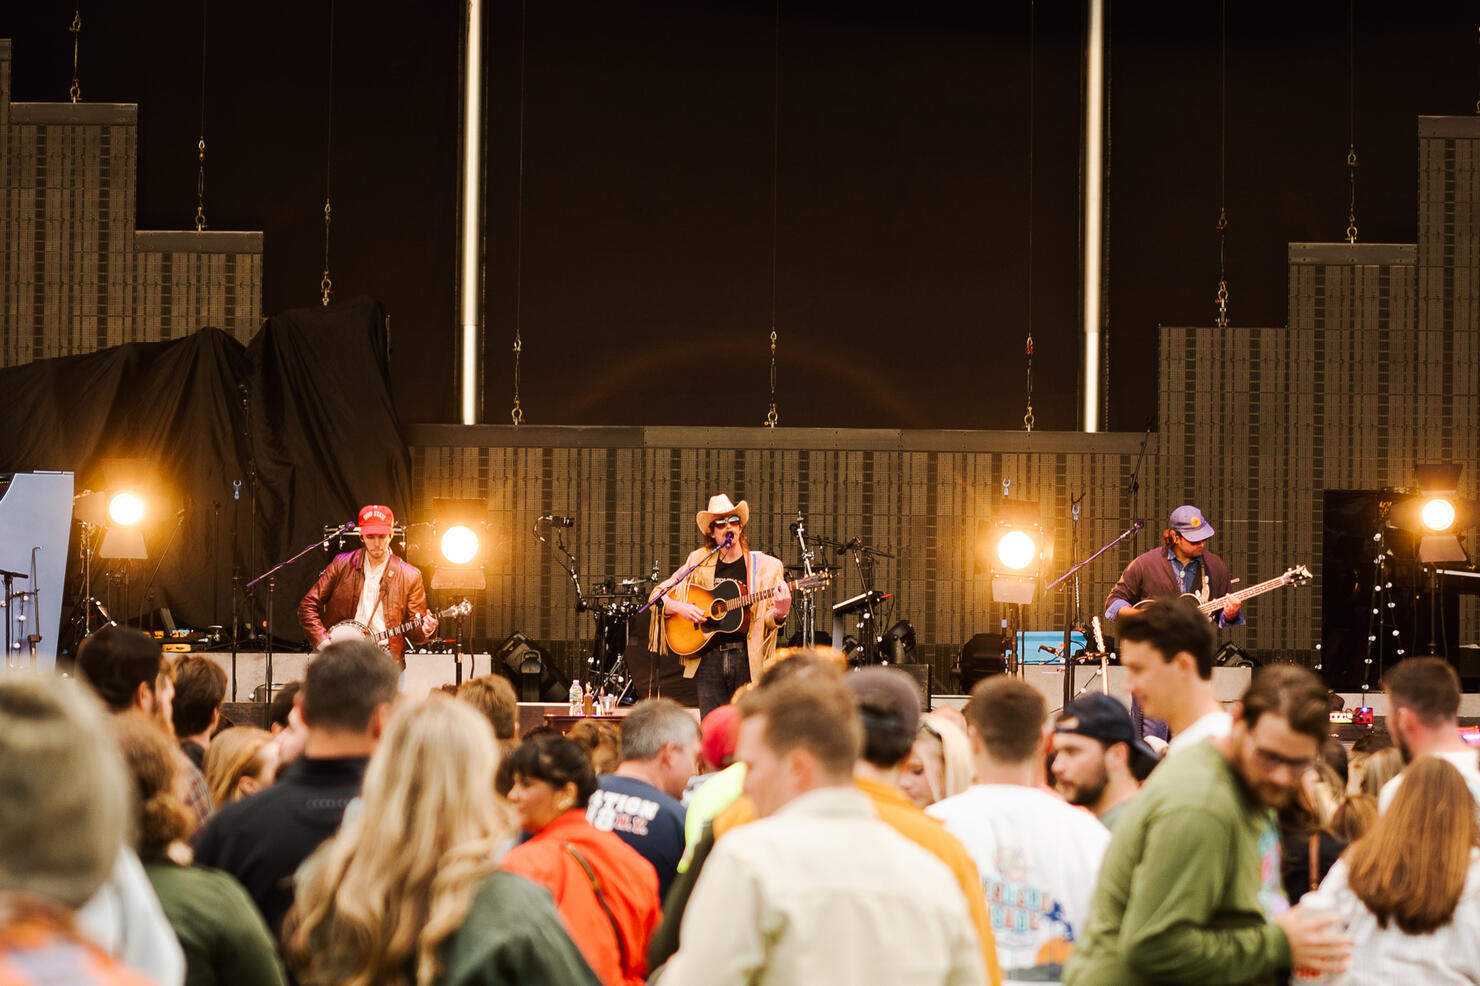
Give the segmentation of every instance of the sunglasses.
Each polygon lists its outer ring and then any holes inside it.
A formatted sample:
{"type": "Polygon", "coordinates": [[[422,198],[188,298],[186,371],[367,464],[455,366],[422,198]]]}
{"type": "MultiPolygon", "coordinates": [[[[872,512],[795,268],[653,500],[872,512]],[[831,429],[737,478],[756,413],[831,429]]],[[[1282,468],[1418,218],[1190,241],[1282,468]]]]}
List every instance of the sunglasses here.
{"type": "Polygon", "coordinates": [[[715,519],[711,524],[711,529],[722,529],[729,526],[739,528],[743,525],[739,516],[732,516],[731,517],[720,519],[715,519]]]}

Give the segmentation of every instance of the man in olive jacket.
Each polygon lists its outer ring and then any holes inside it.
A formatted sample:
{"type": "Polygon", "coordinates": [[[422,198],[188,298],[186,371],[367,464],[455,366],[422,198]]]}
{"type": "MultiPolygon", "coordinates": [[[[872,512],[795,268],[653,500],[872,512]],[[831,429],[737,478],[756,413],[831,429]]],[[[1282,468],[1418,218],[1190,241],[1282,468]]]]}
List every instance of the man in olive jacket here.
{"type": "Polygon", "coordinates": [[[1195,745],[1160,764],[1117,824],[1103,861],[1084,940],[1075,947],[1065,971],[1064,986],[1273,983],[1278,974],[1295,966],[1328,974],[1343,969],[1352,944],[1334,925],[1337,917],[1290,907],[1282,888],[1279,861],[1280,839],[1272,810],[1287,801],[1316,757],[1327,729],[1328,700],[1323,684],[1308,670],[1284,663],[1259,669],[1236,712],[1231,734],[1195,745]]]}

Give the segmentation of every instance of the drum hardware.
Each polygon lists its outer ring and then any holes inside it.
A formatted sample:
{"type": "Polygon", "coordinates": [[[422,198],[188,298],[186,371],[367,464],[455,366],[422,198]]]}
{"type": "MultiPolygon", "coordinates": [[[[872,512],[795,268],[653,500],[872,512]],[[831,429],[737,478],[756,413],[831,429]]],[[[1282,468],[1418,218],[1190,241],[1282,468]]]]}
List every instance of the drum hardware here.
{"type": "Polygon", "coordinates": [[[576,592],[576,611],[592,613],[595,625],[591,654],[587,658],[586,678],[594,692],[612,694],[623,704],[631,703],[634,684],[623,654],[629,642],[630,620],[639,613],[645,587],[658,581],[657,569],[649,578],[623,578],[609,577],[596,584],[594,591],[588,593],[582,585],[578,560],[566,545],[563,531],[574,526],[575,518],[558,515],[542,515],[532,524],[535,537],[558,553],[555,560],[566,572],[576,592]],[[554,532],[554,544],[549,537],[549,532],[554,532]]]}
{"type": "Polygon", "coordinates": [[[865,545],[862,538],[856,536],[843,543],[819,537],[815,539],[819,544],[834,547],[837,557],[850,557],[862,583],[863,592],[833,606],[833,645],[848,654],[850,663],[857,665],[885,663],[879,604],[891,598],[893,594],[874,589],[876,558],[895,558],[892,553],[865,545]],[[852,616],[852,633],[848,632],[845,617],[852,616]],[[843,646],[852,637],[849,649],[843,646]]]}

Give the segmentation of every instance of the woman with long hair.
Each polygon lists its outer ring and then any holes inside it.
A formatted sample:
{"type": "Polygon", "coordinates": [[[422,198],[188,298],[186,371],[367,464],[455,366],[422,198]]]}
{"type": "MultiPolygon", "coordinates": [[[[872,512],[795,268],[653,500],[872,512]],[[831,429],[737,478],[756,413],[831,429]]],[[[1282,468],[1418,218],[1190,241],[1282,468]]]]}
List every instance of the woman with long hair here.
{"type": "Polygon", "coordinates": [[[186,807],[181,794],[186,782],[180,770],[176,744],[158,722],[142,712],[132,711],[113,717],[113,733],[136,787],[136,822],[139,857],[185,954],[187,986],[210,986],[217,983],[281,986],[286,978],[270,932],[245,889],[230,874],[192,865],[187,840],[196,828],[195,817],[186,807]]]}
{"type": "Polygon", "coordinates": [[[1318,760],[1302,774],[1300,787],[1277,814],[1282,843],[1281,876],[1287,897],[1295,902],[1305,893],[1315,890],[1347,846],[1347,841],[1336,834],[1331,824],[1344,790],[1341,780],[1332,767],[1324,761],[1318,760]]]}
{"type": "Polygon", "coordinates": [[[203,771],[213,804],[218,810],[226,805],[256,793],[272,783],[279,765],[279,748],[271,733],[259,727],[230,727],[215,736],[206,750],[203,771]]]}
{"type": "Polygon", "coordinates": [[[1455,766],[1438,757],[1421,757],[1410,765],[1391,805],[1367,835],[1355,842],[1322,884],[1318,895],[1333,904],[1355,944],[1343,984],[1470,984],[1480,981],[1480,827],[1472,794],[1455,766]]]}
{"type": "Polygon", "coordinates": [[[496,852],[507,836],[492,790],[499,757],[490,723],[468,704],[436,694],[395,714],[366,771],[361,810],[347,814],[339,833],[321,846],[299,872],[297,896],[283,927],[288,961],[303,986],[464,986],[468,984],[596,984],[596,979],[559,923],[549,895],[528,881],[497,869],[496,852]]]}
{"type": "Polygon", "coordinates": [[[964,730],[951,718],[938,712],[931,712],[923,715],[912,751],[899,780],[899,788],[921,809],[971,787],[972,777],[970,742],[964,730]]]}
{"type": "Polygon", "coordinates": [[[560,735],[543,735],[524,742],[510,760],[512,786],[507,794],[529,839],[509,852],[503,862],[504,869],[526,876],[549,889],[569,933],[606,986],[637,986],[645,981],[647,943],[661,916],[657,876],[651,864],[613,833],[597,830],[586,820],[586,807],[596,784],[594,771],[581,745],[560,735]]]}

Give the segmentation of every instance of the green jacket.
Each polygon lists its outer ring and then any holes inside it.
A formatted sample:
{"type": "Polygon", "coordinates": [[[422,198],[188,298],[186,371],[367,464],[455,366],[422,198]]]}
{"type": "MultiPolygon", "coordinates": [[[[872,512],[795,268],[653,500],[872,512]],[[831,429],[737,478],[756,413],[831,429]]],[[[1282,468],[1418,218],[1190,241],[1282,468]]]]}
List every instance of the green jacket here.
{"type": "Polygon", "coordinates": [[[186,986],[212,986],[229,983],[245,986],[283,986],[287,980],[273,940],[262,916],[243,887],[230,874],[200,866],[181,866],[167,860],[145,861],[145,870],[186,956],[186,986]]]}
{"type": "Polygon", "coordinates": [[[1134,986],[1177,983],[1217,986],[1265,983],[1291,964],[1288,941],[1270,918],[1288,907],[1280,884],[1279,839],[1272,812],[1253,800],[1213,743],[1200,743],[1174,754],[1156,768],[1145,786],[1117,820],[1101,869],[1084,938],[1075,947],[1065,971],[1064,986],[1134,986]]]}
{"type": "Polygon", "coordinates": [[[443,970],[435,986],[600,986],[599,981],[566,932],[547,890],[517,875],[496,870],[479,890],[463,925],[443,944],[443,970]]]}

